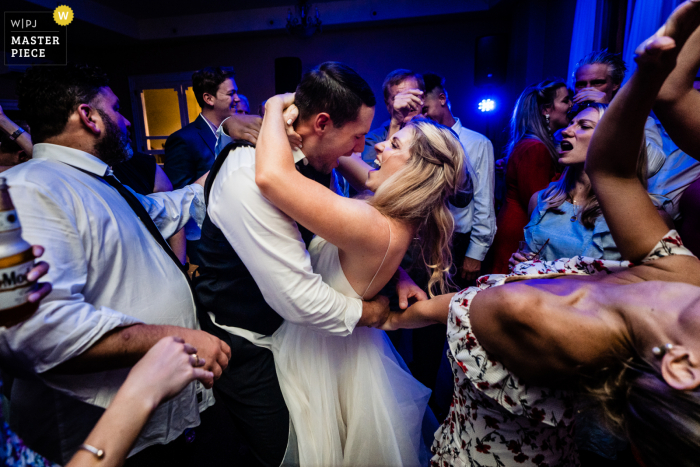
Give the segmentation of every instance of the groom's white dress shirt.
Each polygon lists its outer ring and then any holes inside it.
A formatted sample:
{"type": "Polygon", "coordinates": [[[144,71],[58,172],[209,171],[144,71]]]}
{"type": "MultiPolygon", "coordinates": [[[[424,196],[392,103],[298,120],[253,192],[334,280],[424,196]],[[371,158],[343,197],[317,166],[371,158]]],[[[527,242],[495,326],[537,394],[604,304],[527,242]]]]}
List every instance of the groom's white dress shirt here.
{"type": "MultiPolygon", "coordinates": [[[[211,188],[208,209],[208,213],[214,225],[220,229],[248,269],[270,307],[286,320],[298,324],[311,327],[321,333],[342,336],[350,334],[361,317],[363,304],[360,299],[347,297],[328,286],[312,269],[309,255],[294,220],[282,212],[263,196],[255,182],[255,149],[251,147],[241,147],[232,152],[223,164],[211,188]]],[[[222,326],[225,329],[256,343],[260,335],[222,326]]],[[[295,162],[301,161],[305,156],[299,151],[294,151],[295,162]]],[[[303,197],[305,193],[289,193],[289,196],[303,197]]],[[[210,312],[215,323],[217,317],[210,312]]]]}
{"type": "MultiPolygon", "coordinates": [[[[184,275],[148,231],[118,192],[100,178],[112,171],[104,162],[85,152],[54,144],[36,144],[33,159],[4,173],[22,226],[22,235],[25,240],[45,247],[44,259],[51,267],[45,279],[53,284],[53,290],[29,320],[12,328],[0,328],[0,356],[4,364],[37,372],[51,386],[82,401],[106,408],[124,380],[130,368],[79,375],[55,375],[46,372],[86,351],[108,332],[118,327],[141,323],[179,326],[192,329],[198,328],[193,297],[184,275]]],[[[196,386],[193,382],[178,395],[158,408],[141,433],[132,454],[152,444],[166,443],[178,437],[185,429],[199,424],[199,411],[196,395],[196,386]]],[[[175,191],[143,196],[135,193],[165,238],[175,233],[192,217],[201,223],[205,214],[203,191],[200,185],[191,185],[175,191]]],[[[202,408],[214,403],[209,390],[204,392],[202,408]]]]}

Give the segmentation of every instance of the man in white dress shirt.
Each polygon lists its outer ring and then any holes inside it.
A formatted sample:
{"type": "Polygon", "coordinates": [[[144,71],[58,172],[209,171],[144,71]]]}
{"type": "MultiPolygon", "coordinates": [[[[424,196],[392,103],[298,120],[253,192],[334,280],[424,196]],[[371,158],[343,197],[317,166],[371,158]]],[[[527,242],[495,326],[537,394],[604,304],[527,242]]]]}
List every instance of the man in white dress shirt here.
{"type": "MultiPolygon", "coordinates": [[[[264,198],[255,182],[255,149],[249,146],[221,152],[214,165],[208,183],[208,212],[202,228],[200,275],[195,280],[197,296],[201,304],[200,320],[203,328],[229,342],[234,354],[227,369],[214,387],[217,401],[225,403],[251,449],[252,457],[245,465],[278,466],[283,460],[292,462],[296,445],[291,433],[288,412],[280,390],[270,345],[270,337],[284,320],[311,327],[320,333],[331,336],[347,336],[358,326],[367,326],[382,322],[387,311],[386,301],[371,302],[345,296],[331,288],[313,271],[306,247],[312,235],[264,198]]],[[[293,151],[297,167],[305,175],[329,187],[332,169],[337,167],[339,158],[361,151],[374,114],[375,98],[367,83],[349,67],[335,62],[326,62],[305,75],[296,91],[299,118],[295,127],[303,141],[303,151],[293,151]]],[[[401,281],[403,286],[413,286],[411,293],[423,294],[414,284],[401,281]]]]}
{"type": "Polygon", "coordinates": [[[473,201],[466,207],[460,208],[450,205],[450,210],[455,218],[454,260],[458,267],[458,278],[470,283],[478,277],[482,262],[493,241],[496,231],[495,210],[493,197],[494,191],[494,156],[492,143],[488,138],[463,126],[458,118],[453,117],[447,92],[444,86],[444,78],[432,73],[423,74],[426,90],[424,100],[423,115],[454,130],[464,147],[473,185],[473,201]]]}
{"type": "MultiPolygon", "coordinates": [[[[12,399],[13,426],[32,449],[63,465],[70,458],[121,385],[130,367],[164,336],[178,335],[197,348],[199,357],[206,360],[204,367],[219,376],[231,356],[228,345],[207,333],[197,330],[195,303],[186,276],[162,237],[170,237],[192,217],[203,219],[202,180],[177,191],[141,196],[122,186],[111,174],[111,166],[130,157],[129,122],[119,113],[119,100],[107,85],[107,77],[97,68],[86,66],[57,67],[37,67],[27,70],[18,87],[19,103],[31,128],[35,143],[33,159],[5,172],[26,240],[46,247],[45,259],[51,266],[47,279],[53,283],[53,292],[43,301],[34,316],[18,326],[0,329],[0,355],[4,365],[39,377],[16,380],[12,399]]],[[[181,439],[184,431],[199,424],[199,412],[214,403],[210,392],[191,383],[183,392],[158,408],[136,442],[132,455],[148,447],[181,439]]],[[[169,452],[161,450],[164,460],[169,452]]]]}

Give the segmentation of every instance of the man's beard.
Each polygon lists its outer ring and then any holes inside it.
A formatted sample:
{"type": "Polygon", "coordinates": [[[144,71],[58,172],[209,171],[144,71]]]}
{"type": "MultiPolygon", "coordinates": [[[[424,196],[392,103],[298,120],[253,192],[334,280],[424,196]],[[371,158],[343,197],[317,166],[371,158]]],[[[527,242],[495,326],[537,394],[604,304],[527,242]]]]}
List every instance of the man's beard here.
{"type": "Polygon", "coordinates": [[[97,111],[101,117],[105,126],[105,130],[102,136],[95,145],[94,151],[94,155],[111,167],[116,165],[129,159],[133,156],[133,150],[130,145],[128,135],[121,132],[119,128],[103,110],[97,108],[97,111]]]}

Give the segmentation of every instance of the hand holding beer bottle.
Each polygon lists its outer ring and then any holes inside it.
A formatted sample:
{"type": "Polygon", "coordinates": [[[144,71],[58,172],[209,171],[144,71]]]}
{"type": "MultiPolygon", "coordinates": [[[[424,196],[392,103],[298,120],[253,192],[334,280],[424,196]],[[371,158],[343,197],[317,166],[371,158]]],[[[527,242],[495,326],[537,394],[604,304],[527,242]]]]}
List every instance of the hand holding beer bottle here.
{"type": "Polygon", "coordinates": [[[37,284],[37,280],[48,272],[48,264],[44,262],[34,263],[35,259],[43,254],[43,247],[30,245],[21,238],[21,227],[18,217],[11,200],[5,178],[0,177],[0,326],[9,327],[26,320],[37,310],[40,300],[50,293],[51,285],[47,283],[37,284]]]}

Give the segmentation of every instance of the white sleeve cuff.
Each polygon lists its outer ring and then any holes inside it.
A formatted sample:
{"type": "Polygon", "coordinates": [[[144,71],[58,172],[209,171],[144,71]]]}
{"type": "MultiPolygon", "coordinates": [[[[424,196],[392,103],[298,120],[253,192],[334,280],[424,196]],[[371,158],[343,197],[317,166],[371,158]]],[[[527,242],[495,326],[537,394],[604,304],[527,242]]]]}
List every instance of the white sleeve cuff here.
{"type": "Polygon", "coordinates": [[[352,301],[349,305],[346,311],[345,316],[345,324],[350,334],[353,332],[362,315],[362,308],[363,308],[361,299],[352,299],[352,301]]]}

